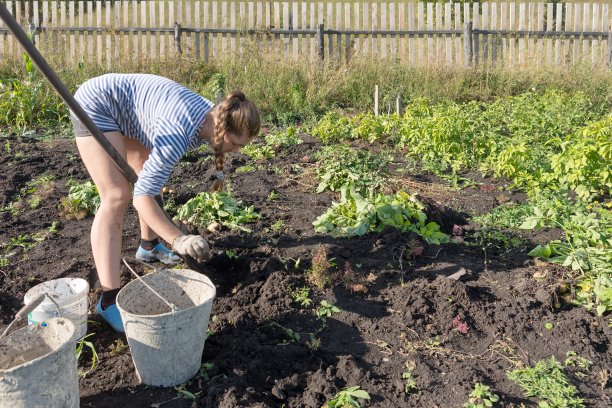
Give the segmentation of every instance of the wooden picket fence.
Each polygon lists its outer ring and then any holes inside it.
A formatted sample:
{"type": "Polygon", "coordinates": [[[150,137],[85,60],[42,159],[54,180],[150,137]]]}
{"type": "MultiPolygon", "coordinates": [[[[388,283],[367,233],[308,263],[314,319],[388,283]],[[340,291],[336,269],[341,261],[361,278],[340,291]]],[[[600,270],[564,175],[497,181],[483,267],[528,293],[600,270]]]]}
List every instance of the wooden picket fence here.
{"type": "MultiPolygon", "coordinates": [[[[408,1],[261,1],[193,0],[41,1],[5,1],[9,9],[26,30],[30,31],[36,43],[48,59],[62,64],[95,63],[109,66],[126,59],[134,60],[185,57],[207,61],[244,52],[266,53],[280,60],[303,61],[328,58],[347,61],[356,56],[367,56],[377,59],[393,58],[411,65],[469,65],[498,64],[511,66],[587,63],[603,66],[612,65],[612,16],[609,3],[554,3],[531,2],[431,3],[408,1]]],[[[21,58],[21,48],[0,22],[0,58],[21,58]]]]}

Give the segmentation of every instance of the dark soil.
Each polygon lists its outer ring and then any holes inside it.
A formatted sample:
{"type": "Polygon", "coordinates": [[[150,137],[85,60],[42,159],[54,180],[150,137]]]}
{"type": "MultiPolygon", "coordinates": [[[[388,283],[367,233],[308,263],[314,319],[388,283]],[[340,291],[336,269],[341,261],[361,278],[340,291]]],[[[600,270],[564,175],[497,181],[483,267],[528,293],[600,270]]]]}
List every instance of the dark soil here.
{"type": "MultiPolygon", "coordinates": [[[[344,387],[358,385],[372,396],[362,407],[462,407],[476,382],[489,384],[505,406],[536,406],[536,400],[524,397],[520,388],[506,377],[506,370],[554,356],[562,363],[570,350],[594,362],[585,376],[571,368],[565,370],[587,406],[610,407],[611,329],[606,318],[598,318],[583,308],[569,306],[561,296],[565,269],[537,261],[525,255],[534,245],[560,236],[555,230],[524,236],[524,244],[509,249],[503,242],[487,242],[477,239],[479,228],[470,221],[470,215],[488,212],[502,202],[524,200],[524,196],[503,190],[503,184],[488,179],[462,190],[453,190],[433,176],[417,175],[404,179],[427,203],[429,216],[450,233],[456,224],[465,230],[456,243],[439,246],[424,244],[415,236],[391,230],[352,239],[335,238],[315,233],[311,222],[331,204],[332,194],[313,194],[314,179],[300,173],[296,165],[307,171],[315,166],[310,156],[318,147],[310,140],[302,145],[280,150],[274,159],[256,165],[258,170],[230,176],[233,194],[262,213],[261,221],[251,226],[253,233],[199,230],[213,244],[212,261],[198,266],[218,287],[210,328],[214,333],[207,341],[201,362],[213,364],[206,377],[196,378],[183,388],[196,396],[194,400],[172,388],[156,388],[138,384],[129,349],[121,353],[110,352],[116,341],[127,342],[91,313],[89,329],[100,360],[93,371],[80,380],[81,406],[179,407],[190,406],[225,407],[320,407],[344,387]],[[314,254],[321,246],[334,261],[334,284],[324,290],[316,289],[304,279],[314,254]],[[342,309],[322,324],[312,309],[325,299],[342,309]],[[292,301],[291,290],[308,285],[311,289],[312,306],[303,307],[292,301]],[[403,374],[411,370],[417,385],[406,394],[403,374]],[[466,334],[459,332],[452,324],[457,315],[469,327],[466,334]],[[300,334],[300,342],[290,342],[282,326],[300,334]],[[318,350],[309,349],[310,332],[321,341],[318,350]],[[466,272],[458,281],[448,278],[463,268],[466,272]],[[278,200],[267,200],[272,189],[279,193],[278,200]],[[547,330],[544,323],[553,323],[554,329],[547,330]],[[238,257],[227,257],[230,250],[238,257]]],[[[59,199],[68,194],[67,179],[84,180],[88,178],[72,140],[39,140],[32,138],[3,137],[0,153],[0,208],[0,242],[10,264],[0,267],[0,329],[6,326],[21,306],[25,292],[42,281],[68,276],[85,278],[91,286],[91,310],[100,294],[90,247],[89,233],[92,217],[71,221],[60,216],[59,199]],[[53,181],[43,190],[28,193],[25,184],[44,175],[53,175],[53,181]],[[54,221],[59,221],[58,232],[35,244],[31,235],[48,229],[54,221]],[[32,248],[17,247],[5,252],[8,241],[21,236],[32,248]]],[[[171,179],[169,196],[177,205],[210,186],[211,155],[196,152],[179,164],[171,179]]],[[[124,255],[133,256],[139,240],[136,213],[128,210],[123,243],[124,255]]],[[[238,153],[227,160],[229,171],[250,162],[238,153]]],[[[81,357],[80,368],[87,371],[91,352],[81,357]]],[[[124,283],[130,280],[127,270],[121,271],[124,283]]]]}

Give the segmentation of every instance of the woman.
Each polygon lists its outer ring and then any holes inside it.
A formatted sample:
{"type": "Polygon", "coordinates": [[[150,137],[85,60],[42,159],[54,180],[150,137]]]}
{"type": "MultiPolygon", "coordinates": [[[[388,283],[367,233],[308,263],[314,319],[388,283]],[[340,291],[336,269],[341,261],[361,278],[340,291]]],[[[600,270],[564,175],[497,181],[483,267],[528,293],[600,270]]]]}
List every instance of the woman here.
{"type": "MultiPolygon", "coordinates": [[[[170,243],[173,250],[182,256],[190,256],[200,261],[208,257],[209,245],[200,235],[185,235],[166,218],[154,199],[168,179],[174,166],[186,152],[208,142],[215,153],[216,177],[213,190],[222,190],[224,154],[236,151],[248,144],[260,131],[260,120],[258,110],[240,91],[234,91],[216,106],[201,96],[167,78],[145,74],[108,74],[88,80],[80,86],[74,96],[114,147],[125,159],[138,175],[133,194],[133,204],[139,215],[141,240],[136,256],[140,260],[174,263],[180,260],[160,239],[170,243]]],[[[95,311],[117,331],[123,332],[123,324],[114,300],[120,288],[120,266],[123,224],[125,211],[132,197],[130,184],[105,151],[77,118],[71,115],[76,136],[76,142],[81,157],[100,194],[101,204],[94,218],[91,233],[92,252],[103,292],[95,311]]]]}

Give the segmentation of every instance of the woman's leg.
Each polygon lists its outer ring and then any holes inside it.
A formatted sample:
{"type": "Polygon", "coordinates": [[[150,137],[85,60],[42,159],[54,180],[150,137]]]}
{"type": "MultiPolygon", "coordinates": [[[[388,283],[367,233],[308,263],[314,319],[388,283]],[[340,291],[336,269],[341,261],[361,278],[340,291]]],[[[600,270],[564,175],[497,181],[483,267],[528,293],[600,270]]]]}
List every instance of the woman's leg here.
{"type": "MultiPolygon", "coordinates": [[[[139,175],[142,168],[149,155],[149,150],[143,145],[137,141],[132,139],[126,138],[127,163],[133,168],[137,175],[139,175]]],[[[139,215],[139,217],[141,238],[148,241],[152,241],[158,238],[158,234],[153,231],[139,215]]]]}
{"type": "MultiPolygon", "coordinates": [[[[92,136],[76,137],[78,150],[85,165],[100,194],[101,204],[95,216],[91,231],[91,239],[92,251],[99,279],[103,290],[105,291],[120,288],[120,275],[119,271],[121,255],[122,235],[125,211],[131,200],[130,184],[126,178],[116,166],[108,154],[92,136]]],[[[108,132],[104,134],[121,156],[126,158],[126,137],[119,132],[108,132]]]]}

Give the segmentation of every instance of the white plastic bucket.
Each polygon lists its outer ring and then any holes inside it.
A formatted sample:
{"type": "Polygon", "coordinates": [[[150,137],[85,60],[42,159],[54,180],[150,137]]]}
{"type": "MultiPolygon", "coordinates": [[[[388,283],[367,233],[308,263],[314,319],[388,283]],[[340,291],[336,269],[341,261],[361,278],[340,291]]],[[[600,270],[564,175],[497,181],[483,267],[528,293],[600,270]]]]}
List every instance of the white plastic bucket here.
{"type": "Polygon", "coordinates": [[[53,318],[40,325],[30,325],[14,332],[0,340],[0,406],[15,408],[78,407],[80,402],[79,397],[78,369],[73,339],[76,327],[70,320],[63,318],[53,318]]]}
{"type": "Polygon", "coordinates": [[[117,295],[117,306],[121,315],[131,353],[138,377],[142,383],[154,386],[171,386],[184,383],[190,379],[199,371],[212,305],[217,290],[208,277],[195,271],[185,269],[159,270],[141,278],[168,302],[174,305],[179,310],[173,312],[171,308],[138,279],[127,284],[117,295]]]}
{"type": "Polygon", "coordinates": [[[87,331],[87,317],[89,304],[88,299],[89,285],[86,280],[79,278],[59,278],[61,279],[51,280],[40,284],[27,291],[24,297],[24,303],[27,305],[40,295],[46,293],[48,296],[41,304],[28,314],[28,324],[39,324],[48,320],[54,317],[63,317],[71,320],[76,327],[75,338],[79,339],[86,335],[87,331]]]}

